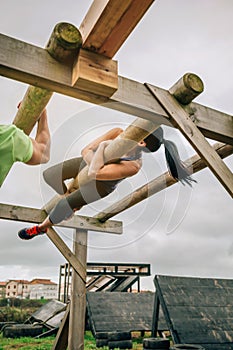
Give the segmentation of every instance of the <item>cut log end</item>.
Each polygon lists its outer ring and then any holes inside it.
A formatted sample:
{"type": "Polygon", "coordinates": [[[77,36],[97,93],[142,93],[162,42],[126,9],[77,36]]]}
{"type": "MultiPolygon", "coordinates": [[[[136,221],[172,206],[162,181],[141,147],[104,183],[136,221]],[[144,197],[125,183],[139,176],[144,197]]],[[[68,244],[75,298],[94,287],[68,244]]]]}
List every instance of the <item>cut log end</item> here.
{"type": "Polygon", "coordinates": [[[65,63],[72,61],[77,54],[82,45],[82,37],[80,32],[74,25],[65,22],[61,22],[56,25],[46,47],[46,49],[51,56],[57,60],[65,63]]]}
{"type": "Polygon", "coordinates": [[[186,73],[183,77],[176,82],[169,90],[170,93],[175,97],[177,101],[184,105],[188,104],[201,93],[202,93],[204,89],[204,85],[202,81],[196,74],[190,73],[186,73]]]}

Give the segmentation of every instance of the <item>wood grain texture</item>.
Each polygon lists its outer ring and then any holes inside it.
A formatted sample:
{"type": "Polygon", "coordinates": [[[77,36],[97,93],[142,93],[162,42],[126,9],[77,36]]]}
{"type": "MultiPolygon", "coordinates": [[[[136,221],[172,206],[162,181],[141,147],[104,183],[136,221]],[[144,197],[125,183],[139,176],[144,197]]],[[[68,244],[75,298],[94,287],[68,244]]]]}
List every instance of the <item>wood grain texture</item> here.
{"type": "Polygon", "coordinates": [[[197,344],[202,346],[206,349],[221,349],[219,350],[233,349],[233,333],[232,329],[233,313],[233,280],[223,279],[200,278],[188,277],[164,276],[159,275],[155,277],[154,282],[167,324],[172,332],[174,343],[184,343],[197,344]]]}

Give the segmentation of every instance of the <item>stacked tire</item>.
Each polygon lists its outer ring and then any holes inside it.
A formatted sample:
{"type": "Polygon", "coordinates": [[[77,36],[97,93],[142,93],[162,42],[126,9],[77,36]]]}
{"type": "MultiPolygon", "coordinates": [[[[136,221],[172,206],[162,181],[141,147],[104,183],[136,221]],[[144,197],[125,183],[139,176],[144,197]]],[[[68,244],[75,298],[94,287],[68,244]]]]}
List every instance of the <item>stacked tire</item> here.
{"type": "Polygon", "coordinates": [[[41,325],[21,324],[14,324],[16,325],[12,325],[4,327],[3,332],[3,337],[8,338],[31,337],[35,337],[43,333],[43,326],[41,325]]]}
{"type": "Polygon", "coordinates": [[[110,350],[111,349],[119,348],[120,349],[132,349],[133,346],[132,341],[131,332],[98,332],[100,333],[96,333],[96,346],[99,347],[108,346],[110,350]]]}
{"type": "Polygon", "coordinates": [[[193,344],[175,344],[177,345],[172,345],[174,346],[170,347],[170,350],[182,350],[180,349],[185,350],[204,350],[206,349],[201,346],[193,344]]]}
{"type": "Polygon", "coordinates": [[[143,350],[160,349],[160,350],[165,349],[169,349],[170,345],[170,343],[169,339],[165,338],[161,338],[157,337],[159,338],[144,338],[143,341],[143,350]]]}

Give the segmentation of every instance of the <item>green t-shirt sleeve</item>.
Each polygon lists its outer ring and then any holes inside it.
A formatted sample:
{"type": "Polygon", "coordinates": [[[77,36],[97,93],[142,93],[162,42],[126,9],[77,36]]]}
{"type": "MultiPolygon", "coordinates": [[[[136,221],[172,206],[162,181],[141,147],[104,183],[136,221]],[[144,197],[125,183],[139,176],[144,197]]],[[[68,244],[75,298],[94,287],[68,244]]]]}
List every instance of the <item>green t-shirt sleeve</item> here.
{"type": "Polygon", "coordinates": [[[15,162],[18,161],[27,163],[31,158],[33,153],[33,146],[32,141],[29,136],[25,134],[22,130],[19,129],[18,128],[13,137],[13,157],[15,162]]]}

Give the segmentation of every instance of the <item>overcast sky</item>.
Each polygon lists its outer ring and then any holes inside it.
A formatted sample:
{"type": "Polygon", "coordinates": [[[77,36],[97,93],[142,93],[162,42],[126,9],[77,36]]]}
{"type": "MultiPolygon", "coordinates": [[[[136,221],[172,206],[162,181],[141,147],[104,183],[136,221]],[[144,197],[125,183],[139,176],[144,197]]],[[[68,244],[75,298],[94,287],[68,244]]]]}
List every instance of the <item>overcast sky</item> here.
{"type": "MultiPolygon", "coordinates": [[[[88,235],[88,261],[96,262],[151,263],[152,277],[142,279],[142,287],[153,289],[153,276],[157,274],[233,278],[232,198],[209,170],[205,169],[193,176],[197,182],[192,189],[177,184],[113,218],[123,221],[124,231],[122,236],[91,232],[88,235]]],[[[232,0],[156,0],[114,58],[118,60],[119,74],[142,83],[146,82],[168,89],[186,72],[192,72],[202,77],[206,90],[195,101],[230,114],[233,112],[233,41],[232,0]]],[[[55,93],[47,107],[52,138],[51,160],[47,165],[32,167],[21,164],[15,164],[0,190],[1,202],[17,205],[39,208],[55,194],[43,181],[41,175],[43,170],[55,163],[80,154],[81,148],[92,138],[115,126],[125,127],[134,120],[134,117],[57,94],[55,93]]],[[[0,0],[0,32],[7,35],[41,47],[45,46],[55,25],[62,21],[69,22],[79,27],[92,1],[70,0],[43,0],[33,3],[29,0],[0,0]]],[[[0,220],[0,280],[43,277],[58,281],[59,267],[65,260],[45,235],[26,242],[20,240],[17,235],[18,230],[25,227],[25,223],[0,220]]],[[[143,170],[139,174],[121,184],[118,191],[108,198],[82,209],[79,214],[92,215],[166,170],[163,148],[155,154],[144,156],[143,170]]],[[[18,102],[23,98],[27,85],[0,76],[1,102],[1,123],[10,124],[15,116],[18,102]]],[[[165,135],[177,143],[182,159],[186,159],[195,153],[178,131],[171,128],[165,127],[165,135]]],[[[72,230],[58,229],[59,233],[68,245],[72,247],[72,230]]],[[[224,160],[232,170],[233,160],[232,156],[224,160]]]]}

